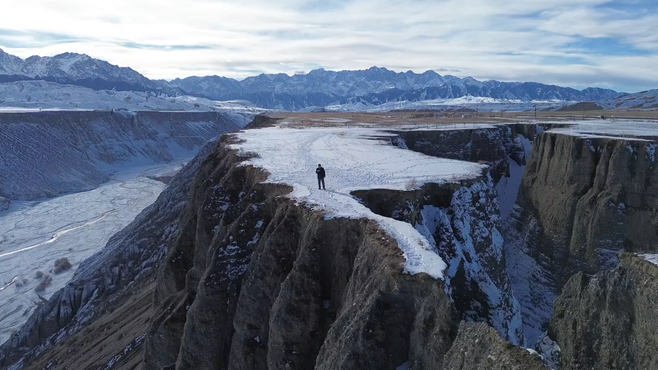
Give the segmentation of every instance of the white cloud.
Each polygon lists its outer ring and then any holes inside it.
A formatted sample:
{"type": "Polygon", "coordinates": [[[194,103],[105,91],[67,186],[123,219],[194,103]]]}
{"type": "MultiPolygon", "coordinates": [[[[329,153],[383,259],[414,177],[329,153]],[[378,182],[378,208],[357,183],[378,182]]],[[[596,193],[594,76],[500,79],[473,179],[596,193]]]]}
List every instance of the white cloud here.
{"type": "Polygon", "coordinates": [[[470,75],[482,79],[533,80],[581,87],[592,84],[607,86],[638,88],[658,84],[658,71],[650,67],[658,62],[658,35],[653,30],[658,18],[643,5],[651,0],[622,6],[610,0],[369,0],[333,1],[290,0],[276,1],[253,0],[248,2],[205,0],[129,0],[102,1],[62,0],[35,0],[12,3],[0,13],[0,47],[23,58],[33,54],[51,55],[66,51],[81,52],[123,66],[129,66],[152,78],[167,78],[214,74],[241,78],[261,72],[289,74],[322,66],[328,69],[360,69],[375,65],[401,70],[457,70],[460,76],[470,75]],[[606,51],[578,45],[582,38],[603,38],[612,38],[626,49],[606,51]],[[624,56],[625,50],[644,50],[624,56]]]}

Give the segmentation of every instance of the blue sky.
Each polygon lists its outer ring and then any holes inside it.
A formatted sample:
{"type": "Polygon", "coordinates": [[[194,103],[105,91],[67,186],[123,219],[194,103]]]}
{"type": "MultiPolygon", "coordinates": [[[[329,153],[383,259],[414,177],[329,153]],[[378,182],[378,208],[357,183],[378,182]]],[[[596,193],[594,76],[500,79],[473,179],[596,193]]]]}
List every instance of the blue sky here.
{"type": "Polygon", "coordinates": [[[218,75],[241,78],[260,73],[296,73],[320,67],[333,70],[366,68],[376,65],[399,71],[413,70],[419,72],[430,70],[465,77],[511,81],[533,81],[577,87],[598,86],[632,92],[658,87],[658,1],[652,0],[363,0],[256,0],[242,1],[198,0],[175,1],[171,0],[35,0],[12,3],[0,13],[0,48],[24,58],[33,55],[53,55],[67,51],[84,53],[123,66],[130,66],[148,77],[168,79],[193,75],[218,75]]]}

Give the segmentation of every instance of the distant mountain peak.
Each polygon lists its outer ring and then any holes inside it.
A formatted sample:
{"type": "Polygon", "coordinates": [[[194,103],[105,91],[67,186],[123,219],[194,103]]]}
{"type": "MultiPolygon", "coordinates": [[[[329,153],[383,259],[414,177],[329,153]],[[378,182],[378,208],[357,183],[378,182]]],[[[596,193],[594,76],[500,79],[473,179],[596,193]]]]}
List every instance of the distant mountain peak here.
{"type": "Polygon", "coordinates": [[[450,75],[442,76],[433,70],[417,73],[410,71],[397,73],[384,67],[374,66],[364,70],[328,71],[323,68],[314,69],[305,74],[296,74],[292,77],[284,73],[259,75],[239,80],[219,76],[191,77],[169,81],[152,81],[128,67],[120,67],[84,54],[65,53],[50,57],[33,56],[23,60],[0,50],[0,81],[10,81],[38,79],[65,84],[71,84],[95,89],[151,91],[177,95],[191,95],[217,100],[240,100],[251,101],[254,105],[266,108],[289,110],[298,110],[310,107],[323,107],[336,104],[382,104],[387,102],[414,101],[437,99],[454,99],[469,96],[496,99],[527,101],[539,100],[592,101],[617,98],[620,94],[612,90],[593,88],[581,90],[530,82],[479,81],[472,77],[462,78],[450,75]]]}
{"type": "Polygon", "coordinates": [[[53,82],[83,86],[98,90],[107,89],[146,91],[157,91],[162,89],[162,84],[152,81],[130,68],[126,67],[120,67],[99,59],[95,59],[86,54],[67,52],[50,57],[31,56],[24,60],[6,53],[3,51],[0,55],[0,81],[11,81],[40,79],[53,82]],[[3,74],[12,78],[2,78],[3,74]]]}

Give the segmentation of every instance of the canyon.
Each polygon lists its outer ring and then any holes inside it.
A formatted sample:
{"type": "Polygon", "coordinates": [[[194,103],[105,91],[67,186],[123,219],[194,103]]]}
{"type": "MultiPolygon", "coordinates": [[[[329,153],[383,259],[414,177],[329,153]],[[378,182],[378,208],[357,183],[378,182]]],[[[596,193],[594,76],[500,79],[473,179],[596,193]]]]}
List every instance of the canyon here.
{"type": "MultiPolygon", "coordinates": [[[[641,121],[515,122],[501,124],[369,125],[320,114],[300,125],[294,113],[257,116],[247,129],[210,142],[175,175],[156,201],[108,241],[104,249],[81,264],[70,282],[37,308],[25,325],[0,347],[0,366],[13,368],[274,369],[542,369],[627,369],[656,367],[654,294],[658,276],[656,233],[658,229],[655,148],[658,132],[654,123],[641,121]],[[319,162],[327,168],[327,191],[317,190],[314,169],[319,162]]],[[[91,168],[81,172],[80,190],[104,179],[91,168]]],[[[62,182],[54,176],[45,183],[54,195],[62,182]]],[[[5,185],[3,197],[15,197],[16,187],[5,185]]],[[[166,156],[162,151],[139,149],[148,156],[166,156]]]]}
{"type": "Polygon", "coordinates": [[[153,203],[165,186],[164,182],[194,156],[206,141],[223,133],[238,130],[245,118],[234,114],[219,113],[99,112],[44,112],[0,114],[0,195],[0,276],[1,318],[0,341],[4,342],[28,320],[29,316],[70,281],[78,268],[103,248],[113,234],[127,226],[144,208],[153,203]],[[52,264],[61,258],[70,263],[70,268],[57,270],[52,264]]]}

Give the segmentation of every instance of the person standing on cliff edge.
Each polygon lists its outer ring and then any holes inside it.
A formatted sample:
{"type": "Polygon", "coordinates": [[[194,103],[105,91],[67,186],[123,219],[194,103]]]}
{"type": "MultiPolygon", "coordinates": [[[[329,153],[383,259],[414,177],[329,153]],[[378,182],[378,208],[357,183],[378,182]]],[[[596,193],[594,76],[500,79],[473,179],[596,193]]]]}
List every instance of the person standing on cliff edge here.
{"type": "Polygon", "coordinates": [[[318,189],[325,190],[326,190],[325,185],[325,180],[324,182],[325,176],[325,169],[320,165],[322,164],[318,164],[318,166],[316,169],[316,173],[318,181],[318,189]]]}

